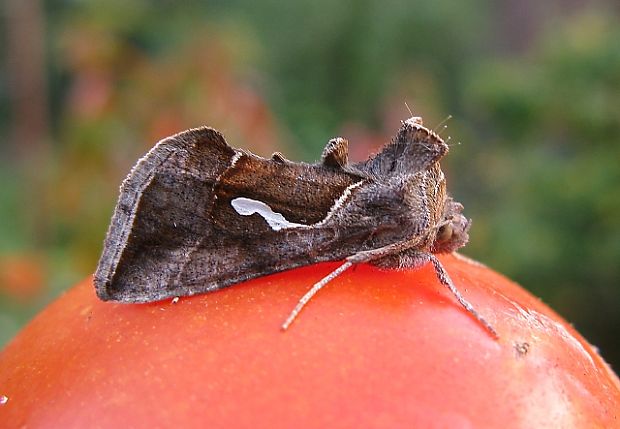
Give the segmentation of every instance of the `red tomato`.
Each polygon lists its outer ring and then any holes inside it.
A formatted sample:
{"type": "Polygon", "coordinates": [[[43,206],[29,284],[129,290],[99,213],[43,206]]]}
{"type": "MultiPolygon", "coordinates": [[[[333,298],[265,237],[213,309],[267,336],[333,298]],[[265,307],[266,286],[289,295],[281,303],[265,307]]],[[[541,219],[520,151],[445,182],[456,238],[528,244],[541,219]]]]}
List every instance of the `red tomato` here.
{"type": "Polygon", "coordinates": [[[0,354],[0,395],[8,398],[0,408],[0,426],[10,428],[128,427],[223,428],[370,428],[620,428],[620,382],[591,346],[556,314],[517,285],[490,270],[446,255],[442,260],[458,288],[495,327],[501,337],[497,341],[439,284],[431,267],[399,272],[360,266],[345,273],[319,292],[286,333],[278,328],[298,299],[311,285],[338,265],[333,263],[317,265],[257,279],[213,293],[150,304],[131,305],[99,302],[90,279],[70,290],[35,318],[0,354]]]}

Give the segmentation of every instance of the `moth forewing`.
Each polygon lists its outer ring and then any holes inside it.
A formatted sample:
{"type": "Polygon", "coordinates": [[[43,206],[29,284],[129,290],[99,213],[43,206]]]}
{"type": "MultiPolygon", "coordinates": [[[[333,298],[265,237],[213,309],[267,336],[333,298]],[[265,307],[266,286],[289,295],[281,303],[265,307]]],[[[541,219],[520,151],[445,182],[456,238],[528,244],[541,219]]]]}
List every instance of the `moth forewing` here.
{"type": "Polygon", "coordinates": [[[124,302],[145,302],[212,291],[252,278],[318,262],[344,258],[361,247],[359,233],[350,231],[333,247],[334,228],[317,225],[324,220],[343,195],[355,193],[355,184],[363,180],[358,175],[318,164],[284,162],[278,157],[266,159],[230,147],[217,131],[206,127],[184,132],[163,140],[138,162],[124,181],[95,276],[95,285],[100,299],[124,302]],[[269,210],[247,216],[237,211],[232,202],[244,198],[261,204],[269,210]],[[284,217],[286,228],[277,228],[264,217],[268,211],[284,217]],[[305,228],[291,228],[305,223],[305,228]]]}

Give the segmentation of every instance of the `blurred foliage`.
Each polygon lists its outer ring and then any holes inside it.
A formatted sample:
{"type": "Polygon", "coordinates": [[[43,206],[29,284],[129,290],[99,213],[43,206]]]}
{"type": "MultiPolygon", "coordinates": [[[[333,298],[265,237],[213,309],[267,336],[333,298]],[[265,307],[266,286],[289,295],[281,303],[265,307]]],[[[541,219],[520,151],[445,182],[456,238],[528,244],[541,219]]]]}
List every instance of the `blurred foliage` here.
{"type": "Polygon", "coordinates": [[[476,195],[476,184],[470,184],[468,204],[477,223],[471,251],[528,287],[550,303],[585,332],[598,332],[610,338],[609,346],[617,347],[620,336],[620,287],[620,231],[615,226],[620,207],[620,30],[616,20],[602,14],[584,14],[566,20],[561,26],[545,33],[534,47],[523,57],[483,62],[472,67],[469,99],[472,125],[485,130],[487,144],[479,162],[494,166],[491,173],[481,165],[465,166],[467,177],[486,182],[484,194],[476,195]],[[487,256],[485,249],[494,249],[493,254],[487,256]]]}
{"type": "Polygon", "coordinates": [[[52,0],[43,3],[49,124],[48,136],[36,145],[14,140],[15,96],[11,96],[11,56],[6,36],[0,41],[3,51],[0,87],[0,181],[0,342],[6,342],[27,319],[60,291],[94,270],[121,179],[133,164],[156,140],[189,127],[207,124],[223,131],[233,146],[245,147],[264,156],[278,149],[293,159],[316,160],[326,140],[338,134],[349,137],[353,159],[361,159],[385,142],[408,114],[405,102],[432,127],[451,113],[450,134],[463,145],[454,144],[445,164],[452,192],[474,220],[471,242],[464,251],[522,283],[576,325],[616,367],[620,367],[620,266],[620,232],[614,226],[620,209],[620,15],[612,3],[590,2],[578,7],[559,0],[541,6],[534,2],[362,0],[334,2],[311,0],[292,2],[239,0],[199,2],[93,0],[87,1],[52,0]]]}

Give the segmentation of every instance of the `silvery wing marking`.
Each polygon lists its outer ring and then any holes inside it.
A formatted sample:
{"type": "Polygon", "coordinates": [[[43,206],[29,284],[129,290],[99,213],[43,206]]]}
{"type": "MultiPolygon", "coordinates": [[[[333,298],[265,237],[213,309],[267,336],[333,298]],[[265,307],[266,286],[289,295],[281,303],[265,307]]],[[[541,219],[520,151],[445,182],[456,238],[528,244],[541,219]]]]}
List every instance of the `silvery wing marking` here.
{"type": "Polygon", "coordinates": [[[219,132],[207,127],[186,131],[161,141],[134,167],[123,184],[95,277],[97,293],[101,299],[125,302],[146,302],[216,290],[248,279],[322,261],[340,260],[401,242],[410,243],[403,251],[372,262],[382,266],[403,267],[422,263],[417,253],[450,252],[466,243],[468,222],[460,213],[462,207],[447,197],[444,177],[438,162],[449,148],[435,133],[423,127],[419,119],[413,118],[404,122],[394,139],[376,155],[362,163],[348,164],[347,141],[340,138],[331,140],[324,150],[321,163],[311,164],[290,162],[279,153],[268,159],[230,147],[219,132]]]}

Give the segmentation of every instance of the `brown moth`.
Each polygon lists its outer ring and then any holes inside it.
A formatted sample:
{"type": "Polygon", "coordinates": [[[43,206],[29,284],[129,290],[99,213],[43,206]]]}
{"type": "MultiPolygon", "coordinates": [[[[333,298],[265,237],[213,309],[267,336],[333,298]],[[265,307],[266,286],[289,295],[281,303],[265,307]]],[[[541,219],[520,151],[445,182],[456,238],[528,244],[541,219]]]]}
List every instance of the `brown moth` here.
{"type": "Polygon", "coordinates": [[[147,302],[214,291],[252,278],[325,261],[344,261],[340,267],[315,284],[301,300],[282,327],[287,328],[302,308],[319,289],[356,263],[369,263],[386,268],[405,269],[432,263],[440,282],[450,290],[459,303],[496,338],[496,331],[459,292],[435,254],[453,252],[467,243],[470,221],[461,214],[462,206],[447,195],[445,178],[438,161],[448,152],[448,146],[436,133],[424,127],[421,118],[413,117],[403,122],[395,137],[379,153],[360,163],[348,164],[348,141],[342,138],[330,139],[324,150],[320,162],[312,164],[292,162],[276,152],[269,160],[229,146],[219,131],[206,127],[188,130],[161,141],[137,163],[123,183],[95,276],[96,292],[101,299],[132,303],[147,302]]]}

